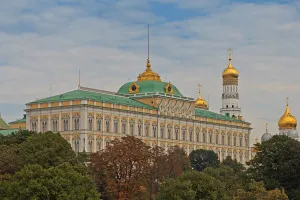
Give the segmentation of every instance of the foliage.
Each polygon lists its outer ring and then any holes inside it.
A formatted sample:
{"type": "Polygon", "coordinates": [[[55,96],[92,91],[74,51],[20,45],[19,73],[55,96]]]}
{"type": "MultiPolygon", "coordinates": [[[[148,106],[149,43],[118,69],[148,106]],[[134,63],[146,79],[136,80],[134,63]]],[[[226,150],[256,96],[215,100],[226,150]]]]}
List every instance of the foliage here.
{"type": "Polygon", "coordinates": [[[249,176],[257,181],[263,181],[267,189],[272,189],[279,188],[283,187],[287,193],[290,199],[298,199],[300,192],[300,172],[300,143],[295,140],[283,135],[274,135],[271,139],[260,144],[256,144],[257,151],[256,156],[249,162],[250,166],[248,170],[249,176]]]}
{"type": "Polygon", "coordinates": [[[6,136],[0,135],[0,145],[17,145],[22,143],[26,141],[28,137],[32,136],[32,135],[36,134],[35,132],[26,130],[20,130],[20,131],[16,133],[12,133],[12,134],[6,136]]]}
{"type": "Polygon", "coordinates": [[[288,198],[286,194],[278,189],[267,191],[264,187],[263,183],[261,182],[254,182],[256,183],[251,183],[249,187],[249,190],[247,191],[241,189],[237,190],[237,194],[234,198],[234,200],[288,200],[288,198]]]}
{"type": "Polygon", "coordinates": [[[203,171],[205,168],[210,167],[218,167],[220,163],[218,159],[218,156],[214,151],[210,150],[199,149],[197,150],[193,150],[190,154],[189,158],[190,158],[191,167],[196,170],[199,171],[203,171]]]}
{"type": "Polygon", "coordinates": [[[57,166],[65,162],[75,163],[75,154],[70,145],[65,139],[61,137],[59,133],[48,132],[42,133],[35,134],[30,137],[24,143],[20,144],[19,151],[20,158],[24,165],[29,164],[38,164],[45,167],[57,166]]]}
{"type": "Polygon", "coordinates": [[[146,188],[150,170],[149,164],[151,155],[149,149],[151,148],[146,145],[140,140],[136,138],[131,136],[127,136],[122,138],[113,140],[110,145],[106,147],[105,151],[101,152],[100,154],[96,153],[91,155],[91,168],[94,174],[96,183],[97,183],[99,189],[105,189],[104,196],[106,196],[110,199],[141,199],[141,197],[146,195],[146,188]]]}
{"type": "Polygon", "coordinates": [[[93,200],[98,200],[100,195],[97,191],[95,186],[90,177],[85,173],[83,173],[82,166],[72,166],[66,163],[59,166],[47,168],[48,169],[43,168],[39,165],[28,165],[23,168],[20,172],[18,172],[8,180],[0,182],[0,192],[3,196],[1,197],[8,200],[12,199],[25,200],[46,199],[67,200],[82,200],[86,199],[93,200]]]}
{"type": "Polygon", "coordinates": [[[7,174],[13,174],[19,170],[21,169],[20,162],[20,160],[17,153],[18,153],[18,149],[16,145],[9,145],[11,146],[4,145],[0,145],[0,175],[7,174]]]}
{"type": "Polygon", "coordinates": [[[245,171],[245,167],[243,166],[244,165],[236,161],[238,160],[234,159],[234,160],[229,156],[227,156],[222,162],[221,164],[228,167],[232,168],[234,171],[238,173],[238,172],[242,172],[245,171]]]}
{"type": "Polygon", "coordinates": [[[182,174],[183,172],[188,170],[191,169],[189,160],[187,155],[184,149],[179,147],[180,146],[172,146],[174,147],[169,147],[167,151],[166,166],[166,177],[169,178],[173,178],[178,176],[182,174]]]}
{"type": "Polygon", "coordinates": [[[158,200],[169,199],[183,200],[187,199],[192,200],[196,200],[200,199],[207,200],[229,200],[231,199],[226,190],[222,182],[215,178],[203,172],[194,171],[190,171],[184,173],[180,176],[175,179],[166,181],[162,186],[160,191],[157,197],[158,200]]]}

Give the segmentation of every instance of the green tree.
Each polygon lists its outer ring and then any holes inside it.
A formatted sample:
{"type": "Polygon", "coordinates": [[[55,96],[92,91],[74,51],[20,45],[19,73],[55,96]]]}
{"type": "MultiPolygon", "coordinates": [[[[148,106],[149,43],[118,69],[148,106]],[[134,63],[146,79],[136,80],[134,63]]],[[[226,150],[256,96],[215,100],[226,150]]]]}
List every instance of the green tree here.
{"type": "Polygon", "coordinates": [[[196,170],[199,171],[201,171],[208,167],[218,167],[220,163],[218,159],[218,156],[214,151],[201,149],[196,149],[198,150],[193,150],[190,154],[189,158],[190,158],[191,167],[196,170]]]}
{"type": "Polygon", "coordinates": [[[48,169],[43,168],[39,165],[28,165],[23,168],[20,172],[18,172],[8,180],[2,181],[0,183],[0,194],[2,195],[2,199],[11,200],[34,200],[38,199],[73,200],[99,200],[100,196],[96,189],[95,185],[82,166],[72,166],[69,164],[65,163],[59,166],[47,168],[48,169]]]}
{"type": "Polygon", "coordinates": [[[175,179],[168,180],[164,183],[162,185],[157,197],[158,200],[168,199],[183,200],[187,199],[192,200],[196,200],[200,199],[205,200],[230,200],[232,199],[228,194],[224,185],[221,181],[203,172],[193,171],[189,171],[184,173],[180,176],[175,179]]]}
{"type": "Polygon", "coordinates": [[[26,141],[28,137],[32,136],[32,135],[36,134],[35,132],[26,130],[21,130],[16,133],[13,133],[9,135],[4,136],[0,134],[0,145],[17,145],[22,143],[26,141]]]}
{"type": "Polygon", "coordinates": [[[45,133],[41,133],[35,134],[30,137],[24,142],[20,144],[19,151],[19,155],[21,160],[24,165],[29,164],[38,164],[45,167],[57,166],[65,162],[75,163],[75,154],[70,145],[65,139],[61,137],[59,133],[47,132],[45,133]]]}
{"type": "Polygon", "coordinates": [[[18,147],[15,145],[9,145],[11,146],[4,145],[0,145],[0,175],[7,174],[13,174],[19,170],[21,169],[20,158],[19,160],[18,153],[18,147]]]}
{"type": "Polygon", "coordinates": [[[278,189],[276,189],[268,191],[264,188],[263,182],[253,182],[255,183],[251,183],[248,190],[246,191],[241,189],[237,190],[237,194],[234,198],[234,200],[288,200],[288,198],[286,194],[278,189]]]}
{"type": "Polygon", "coordinates": [[[221,164],[228,167],[232,168],[234,171],[238,173],[239,172],[241,172],[245,171],[245,167],[243,166],[244,165],[236,161],[238,160],[234,159],[234,160],[230,157],[232,156],[227,156],[222,162],[221,164]]]}
{"type": "Polygon", "coordinates": [[[283,187],[287,193],[290,199],[298,199],[300,192],[300,151],[300,143],[295,140],[283,135],[275,135],[269,140],[260,144],[256,144],[257,151],[256,155],[249,163],[249,167],[248,172],[251,178],[257,181],[264,181],[265,187],[269,190],[283,187]]]}
{"type": "Polygon", "coordinates": [[[166,166],[165,164],[166,170],[166,177],[169,178],[174,178],[181,175],[183,172],[188,170],[191,168],[190,165],[189,159],[184,149],[176,145],[168,148],[166,158],[166,166]]]}

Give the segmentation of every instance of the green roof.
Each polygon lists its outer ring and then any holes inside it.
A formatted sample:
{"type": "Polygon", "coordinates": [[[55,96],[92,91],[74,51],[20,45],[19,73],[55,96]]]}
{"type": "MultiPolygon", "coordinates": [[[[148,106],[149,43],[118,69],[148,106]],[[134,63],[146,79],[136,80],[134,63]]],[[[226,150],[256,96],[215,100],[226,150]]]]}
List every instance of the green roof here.
{"type": "Polygon", "coordinates": [[[15,133],[19,131],[19,129],[9,129],[5,130],[0,130],[0,134],[6,136],[7,135],[11,135],[9,134],[15,133]]]}
{"type": "Polygon", "coordinates": [[[9,123],[9,124],[22,123],[26,123],[26,115],[24,115],[24,118],[20,119],[10,122],[9,123]]]}
{"type": "Polygon", "coordinates": [[[80,100],[92,100],[101,102],[106,103],[112,103],[129,106],[139,107],[149,109],[156,110],[156,108],[131,99],[127,97],[117,95],[102,93],[89,91],[81,90],[75,90],[66,93],[46,98],[35,101],[29,103],[27,104],[38,103],[42,103],[57,102],[61,101],[80,100]]]}
{"type": "MultiPolygon", "coordinates": [[[[139,94],[142,93],[161,93],[166,94],[165,89],[168,83],[166,82],[162,82],[154,80],[145,80],[143,81],[139,81],[135,82],[139,87],[139,94]]],[[[130,94],[129,91],[129,89],[133,82],[128,82],[121,86],[117,93],[120,94],[130,94]]],[[[173,95],[176,96],[183,97],[183,96],[175,86],[171,84],[171,85],[173,89],[173,95]]]]}
{"type": "Polygon", "coordinates": [[[0,130],[3,129],[9,129],[10,127],[2,118],[0,114],[0,130]]]}
{"type": "Polygon", "coordinates": [[[237,122],[241,122],[245,123],[244,121],[229,117],[216,113],[212,112],[212,111],[200,109],[196,108],[195,111],[195,115],[197,116],[209,118],[221,120],[223,120],[237,122]]]}

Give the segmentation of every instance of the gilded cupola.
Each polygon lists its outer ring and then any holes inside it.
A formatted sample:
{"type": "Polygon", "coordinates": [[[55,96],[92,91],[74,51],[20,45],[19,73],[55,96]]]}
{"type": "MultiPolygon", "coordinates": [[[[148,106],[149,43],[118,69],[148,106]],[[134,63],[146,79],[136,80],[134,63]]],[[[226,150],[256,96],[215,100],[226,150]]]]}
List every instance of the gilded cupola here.
{"type": "Polygon", "coordinates": [[[147,62],[146,69],[146,70],[137,77],[137,81],[152,80],[160,81],[161,82],[160,76],[156,73],[152,71],[151,66],[150,60],[148,56],[147,62]]]}
{"type": "Polygon", "coordinates": [[[223,71],[222,75],[223,79],[237,79],[239,75],[239,73],[232,65],[232,58],[231,54],[232,50],[230,49],[228,49],[229,55],[228,60],[229,58],[229,62],[227,68],[223,71]]]}
{"type": "MultiPolygon", "coordinates": [[[[296,129],[297,125],[297,121],[295,117],[290,113],[290,109],[288,103],[288,102],[287,100],[286,108],[285,112],[280,119],[279,118],[278,125],[280,130],[285,129],[296,129]]],[[[288,98],[287,99],[288,101],[288,98]]]]}
{"type": "Polygon", "coordinates": [[[208,105],[206,101],[201,97],[200,92],[200,86],[202,85],[198,84],[198,97],[196,101],[195,102],[195,107],[197,108],[206,109],[206,110],[208,109],[208,105]]]}

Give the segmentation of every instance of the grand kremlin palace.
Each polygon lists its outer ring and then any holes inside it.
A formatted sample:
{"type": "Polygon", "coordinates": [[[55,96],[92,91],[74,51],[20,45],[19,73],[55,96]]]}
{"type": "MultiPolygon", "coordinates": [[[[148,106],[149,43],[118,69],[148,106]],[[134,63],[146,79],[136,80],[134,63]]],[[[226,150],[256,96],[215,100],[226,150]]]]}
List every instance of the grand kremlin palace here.
{"type": "Polygon", "coordinates": [[[150,146],[157,145],[166,148],[176,145],[183,147],[188,153],[196,149],[206,149],[216,151],[221,161],[228,155],[242,163],[248,161],[250,157],[249,139],[251,130],[249,122],[243,121],[239,104],[238,83],[238,71],[232,66],[230,53],[228,67],[222,72],[223,82],[222,106],[220,114],[210,111],[207,102],[201,97],[199,85],[199,94],[197,99],[186,97],[170,82],[163,82],[158,74],[153,71],[148,57],[145,71],[137,76],[136,81],[126,83],[116,92],[111,92],[83,87],[79,85],[77,90],[71,91],[58,95],[34,101],[26,104],[26,129],[41,132],[51,131],[58,132],[69,141],[75,152],[95,152],[103,149],[115,138],[131,135],[141,139],[150,146]]]}

